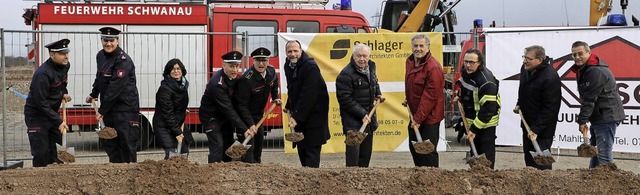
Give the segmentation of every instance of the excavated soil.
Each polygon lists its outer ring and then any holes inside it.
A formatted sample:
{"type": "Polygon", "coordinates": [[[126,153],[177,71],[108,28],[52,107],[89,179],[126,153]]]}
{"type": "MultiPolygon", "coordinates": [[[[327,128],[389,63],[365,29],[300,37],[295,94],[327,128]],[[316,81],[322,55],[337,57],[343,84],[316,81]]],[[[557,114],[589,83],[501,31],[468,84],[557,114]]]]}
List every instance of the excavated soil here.
{"type": "Polygon", "coordinates": [[[98,136],[103,139],[113,139],[117,137],[117,132],[114,128],[110,127],[106,127],[101,130],[102,131],[97,131],[98,136]]]}
{"type": "Polygon", "coordinates": [[[468,164],[470,165],[471,169],[478,170],[482,170],[490,168],[490,167],[492,163],[484,155],[480,155],[480,156],[468,158],[468,164]]]}
{"type": "Polygon", "coordinates": [[[592,145],[584,143],[577,147],[578,156],[583,157],[588,157],[588,158],[597,156],[598,154],[596,147],[592,146],[592,145]]]}
{"type": "Polygon", "coordinates": [[[427,154],[431,153],[435,151],[435,147],[432,142],[423,141],[421,142],[415,142],[413,145],[415,149],[416,153],[423,154],[427,154]]]}
{"type": "Polygon", "coordinates": [[[58,159],[63,162],[68,163],[72,163],[76,161],[75,156],[70,153],[66,151],[57,151],[58,159]]]}
{"type": "Polygon", "coordinates": [[[348,130],[346,135],[345,142],[346,145],[350,146],[354,146],[358,145],[362,143],[366,136],[367,135],[363,132],[356,131],[352,130],[348,130]]]}
{"type": "Polygon", "coordinates": [[[550,165],[554,163],[555,162],[555,158],[554,160],[553,156],[537,155],[539,156],[534,156],[533,159],[536,164],[545,166],[546,165],[550,165]]]}
{"type": "Polygon", "coordinates": [[[225,153],[228,156],[235,159],[240,158],[245,154],[249,148],[244,145],[240,144],[236,144],[238,145],[233,145],[226,150],[225,153]]]}
{"type": "Polygon", "coordinates": [[[292,142],[298,142],[304,139],[304,135],[302,133],[298,132],[293,132],[295,133],[286,133],[285,136],[285,140],[292,142]]]}
{"type": "Polygon", "coordinates": [[[433,168],[294,168],[271,164],[264,165],[256,164],[244,164],[239,162],[206,164],[189,163],[186,158],[179,157],[168,160],[153,161],[149,160],[135,164],[71,165],[53,165],[42,168],[28,168],[4,171],[0,172],[0,194],[636,194],[640,193],[640,176],[627,171],[618,170],[614,165],[607,165],[592,169],[582,169],[543,171],[531,168],[495,171],[490,169],[472,170],[448,170],[433,168]]]}

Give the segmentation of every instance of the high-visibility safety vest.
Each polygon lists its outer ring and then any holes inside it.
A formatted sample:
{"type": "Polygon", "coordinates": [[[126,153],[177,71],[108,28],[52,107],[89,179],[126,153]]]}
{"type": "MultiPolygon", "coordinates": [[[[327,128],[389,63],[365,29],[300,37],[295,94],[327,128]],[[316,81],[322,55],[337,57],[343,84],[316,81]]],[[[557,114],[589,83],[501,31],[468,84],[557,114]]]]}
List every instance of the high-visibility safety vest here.
{"type": "Polygon", "coordinates": [[[459,81],[460,86],[459,97],[463,105],[463,110],[465,113],[466,119],[470,125],[473,125],[479,129],[483,129],[497,126],[499,121],[500,107],[501,109],[500,98],[498,91],[499,82],[488,69],[485,68],[479,69],[475,72],[468,75],[464,69],[462,75],[459,81]]]}

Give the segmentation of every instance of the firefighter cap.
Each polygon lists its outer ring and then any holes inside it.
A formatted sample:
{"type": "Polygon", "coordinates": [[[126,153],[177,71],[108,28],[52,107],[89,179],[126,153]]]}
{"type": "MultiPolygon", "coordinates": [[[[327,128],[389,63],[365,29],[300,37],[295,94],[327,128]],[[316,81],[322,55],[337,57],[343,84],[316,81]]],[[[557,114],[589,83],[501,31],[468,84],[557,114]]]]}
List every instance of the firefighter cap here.
{"type": "Polygon", "coordinates": [[[55,52],[66,53],[70,52],[70,48],[69,50],[68,45],[70,42],[70,40],[65,38],[45,45],[46,48],[48,48],[49,52],[55,52]]]}
{"type": "Polygon", "coordinates": [[[253,60],[266,61],[267,61],[271,53],[267,48],[263,47],[260,47],[256,49],[251,53],[251,57],[255,59],[253,60]]]}
{"type": "Polygon", "coordinates": [[[242,60],[243,55],[241,52],[235,51],[231,51],[221,56],[222,59],[224,63],[226,63],[236,65],[241,63],[241,58],[242,60]]]}
{"type": "Polygon", "coordinates": [[[104,27],[99,29],[100,33],[101,31],[101,38],[105,40],[112,40],[118,38],[119,35],[121,31],[117,29],[110,27],[104,27]]]}

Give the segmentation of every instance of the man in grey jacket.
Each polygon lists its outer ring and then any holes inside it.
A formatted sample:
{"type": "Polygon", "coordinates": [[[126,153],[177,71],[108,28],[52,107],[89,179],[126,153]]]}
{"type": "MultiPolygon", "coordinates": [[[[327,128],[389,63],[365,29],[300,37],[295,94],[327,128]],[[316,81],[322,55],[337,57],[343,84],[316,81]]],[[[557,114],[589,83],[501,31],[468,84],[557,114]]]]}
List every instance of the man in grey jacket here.
{"type": "Polygon", "coordinates": [[[601,164],[613,162],[613,157],[612,150],[616,129],[625,116],[621,100],[616,87],[616,81],[607,64],[601,59],[590,53],[590,49],[587,43],[581,41],[577,41],[572,44],[572,53],[575,63],[571,68],[577,77],[578,90],[580,95],[581,106],[577,121],[580,133],[589,130],[587,122],[591,123],[590,131],[591,139],[591,145],[596,145],[598,149],[598,156],[591,158],[589,167],[593,168],[601,164]]]}

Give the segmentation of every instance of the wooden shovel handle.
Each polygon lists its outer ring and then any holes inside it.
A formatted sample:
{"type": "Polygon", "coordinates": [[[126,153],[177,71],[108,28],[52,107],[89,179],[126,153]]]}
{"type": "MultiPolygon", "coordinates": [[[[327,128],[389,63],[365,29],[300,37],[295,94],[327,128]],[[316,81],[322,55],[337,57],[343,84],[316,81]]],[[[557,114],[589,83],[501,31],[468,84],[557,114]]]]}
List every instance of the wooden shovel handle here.
{"type": "MultiPolygon", "coordinates": [[[[182,142],[184,137],[184,134],[181,135],[183,136],[178,136],[177,139],[178,142],[182,142]]],[[[182,133],[184,132],[184,128],[185,124],[184,123],[182,124],[180,129],[182,133]]]]}
{"type": "MultiPolygon", "coordinates": [[[[374,105],[370,112],[369,112],[368,116],[371,117],[377,108],[380,103],[378,99],[374,100],[374,105]]],[[[371,121],[370,121],[366,123],[365,124],[364,122],[359,130],[359,132],[363,132],[366,127],[371,121]]]]}
{"type": "Polygon", "coordinates": [[[94,102],[96,102],[94,98],[91,102],[92,106],[95,111],[96,115],[99,114],[97,104],[94,102]]]}
{"type": "Polygon", "coordinates": [[[256,127],[260,127],[264,121],[265,121],[268,116],[275,108],[276,104],[274,102],[270,107],[266,113],[265,112],[263,116],[260,120],[256,125],[256,127]]]}
{"type": "MultiPolygon", "coordinates": [[[[459,111],[459,112],[461,115],[465,129],[467,133],[467,135],[470,135],[471,132],[470,131],[468,122],[465,115],[462,103],[459,100],[457,103],[459,111]]],[[[473,139],[469,140],[472,141],[473,141],[473,139]]]]}
{"type": "MultiPolygon", "coordinates": [[[[66,105],[66,101],[63,97],[62,104],[62,117],[63,123],[65,123],[66,125],[67,120],[66,105]]],[[[65,127],[62,131],[63,135],[64,134],[68,131],[67,130],[65,127]]]]}

